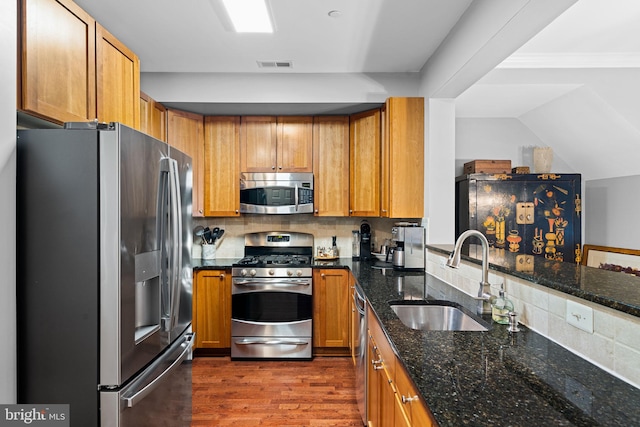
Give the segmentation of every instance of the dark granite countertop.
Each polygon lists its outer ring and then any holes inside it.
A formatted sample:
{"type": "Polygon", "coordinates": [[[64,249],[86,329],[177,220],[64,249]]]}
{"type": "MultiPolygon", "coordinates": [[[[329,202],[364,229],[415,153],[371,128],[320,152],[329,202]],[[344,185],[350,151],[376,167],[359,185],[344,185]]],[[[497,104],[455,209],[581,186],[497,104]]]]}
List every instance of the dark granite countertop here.
{"type": "MultiPolygon", "coordinates": [[[[640,277],[629,274],[604,270],[592,267],[588,267],[566,262],[559,262],[538,257],[534,257],[533,271],[520,271],[516,264],[517,255],[505,250],[492,249],[489,253],[490,268],[541,285],[636,316],[640,317],[640,277]]],[[[481,265],[481,247],[472,244],[469,256],[462,255],[464,259],[481,265]]],[[[447,255],[453,250],[453,245],[427,245],[427,249],[447,255]]]]}
{"type": "MultiPolygon", "coordinates": [[[[398,356],[441,427],[486,426],[626,426],[640,425],[640,390],[626,383],[522,325],[521,332],[510,334],[507,330],[508,326],[491,323],[490,316],[482,316],[489,329],[485,332],[449,332],[412,330],[404,325],[390,308],[389,301],[404,299],[449,300],[473,310],[476,303],[472,298],[429,274],[400,272],[385,268],[390,265],[364,263],[345,258],[332,262],[324,261],[316,263],[314,267],[331,268],[348,268],[353,272],[398,356]]],[[[235,260],[222,259],[202,262],[195,260],[194,269],[228,269],[235,260]]]]}

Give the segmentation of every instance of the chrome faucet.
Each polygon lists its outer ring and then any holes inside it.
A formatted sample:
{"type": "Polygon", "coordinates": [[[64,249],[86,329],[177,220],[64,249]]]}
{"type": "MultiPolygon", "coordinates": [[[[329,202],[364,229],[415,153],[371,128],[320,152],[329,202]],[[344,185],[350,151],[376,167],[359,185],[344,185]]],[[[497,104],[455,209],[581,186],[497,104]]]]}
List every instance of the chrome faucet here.
{"type": "Polygon", "coordinates": [[[456,241],[453,252],[452,251],[446,263],[447,266],[453,268],[458,268],[461,260],[461,249],[464,242],[469,237],[474,236],[478,238],[482,245],[482,279],[479,287],[477,299],[479,300],[478,308],[477,310],[478,314],[491,314],[491,304],[492,296],[490,292],[490,284],[488,280],[488,261],[489,243],[485,236],[480,232],[476,230],[467,230],[460,235],[456,241]]]}

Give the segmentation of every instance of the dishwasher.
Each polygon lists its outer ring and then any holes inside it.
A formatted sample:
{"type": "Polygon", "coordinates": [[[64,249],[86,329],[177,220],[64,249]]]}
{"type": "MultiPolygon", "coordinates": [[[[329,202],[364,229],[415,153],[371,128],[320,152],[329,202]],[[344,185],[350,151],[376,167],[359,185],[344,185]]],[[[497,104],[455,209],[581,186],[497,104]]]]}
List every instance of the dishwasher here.
{"type": "Polygon", "coordinates": [[[363,425],[367,425],[367,408],[366,403],[367,377],[367,367],[366,363],[367,345],[366,302],[363,292],[357,283],[353,288],[353,299],[356,312],[356,326],[354,332],[357,335],[354,338],[356,363],[356,393],[358,408],[363,421],[363,425]]]}

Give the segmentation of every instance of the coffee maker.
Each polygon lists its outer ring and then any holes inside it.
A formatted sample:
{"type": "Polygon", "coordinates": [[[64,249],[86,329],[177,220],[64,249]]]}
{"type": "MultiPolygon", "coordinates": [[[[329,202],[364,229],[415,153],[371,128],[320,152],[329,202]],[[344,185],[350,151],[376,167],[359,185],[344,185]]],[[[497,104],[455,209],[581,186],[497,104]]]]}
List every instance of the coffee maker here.
{"type": "Polygon", "coordinates": [[[400,225],[396,224],[392,229],[392,239],[395,243],[395,248],[392,260],[393,268],[397,270],[414,271],[425,271],[425,231],[424,227],[412,224],[406,225],[400,225]]]}
{"type": "Polygon", "coordinates": [[[363,221],[360,226],[360,260],[371,260],[371,229],[369,224],[365,221],[363,221]]]}

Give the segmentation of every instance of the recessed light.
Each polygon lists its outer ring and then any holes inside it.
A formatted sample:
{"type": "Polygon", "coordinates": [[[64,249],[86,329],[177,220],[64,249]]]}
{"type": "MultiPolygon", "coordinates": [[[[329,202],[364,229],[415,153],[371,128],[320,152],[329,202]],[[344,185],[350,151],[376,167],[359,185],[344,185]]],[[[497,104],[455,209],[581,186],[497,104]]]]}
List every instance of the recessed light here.
{"type": "Polygon", "coordinates": [[[342,14],[342,12],[338,10],[332,10],[328,12],[328,16],[333,18],[337,18],[341,16],[342,14]]]}
{"type": "Polygon", "coordinates": [[[222,0],[227,12],[236,32],[253,33],[273,33],[273,27],[268,9],[265,0],[222,0]]]}

